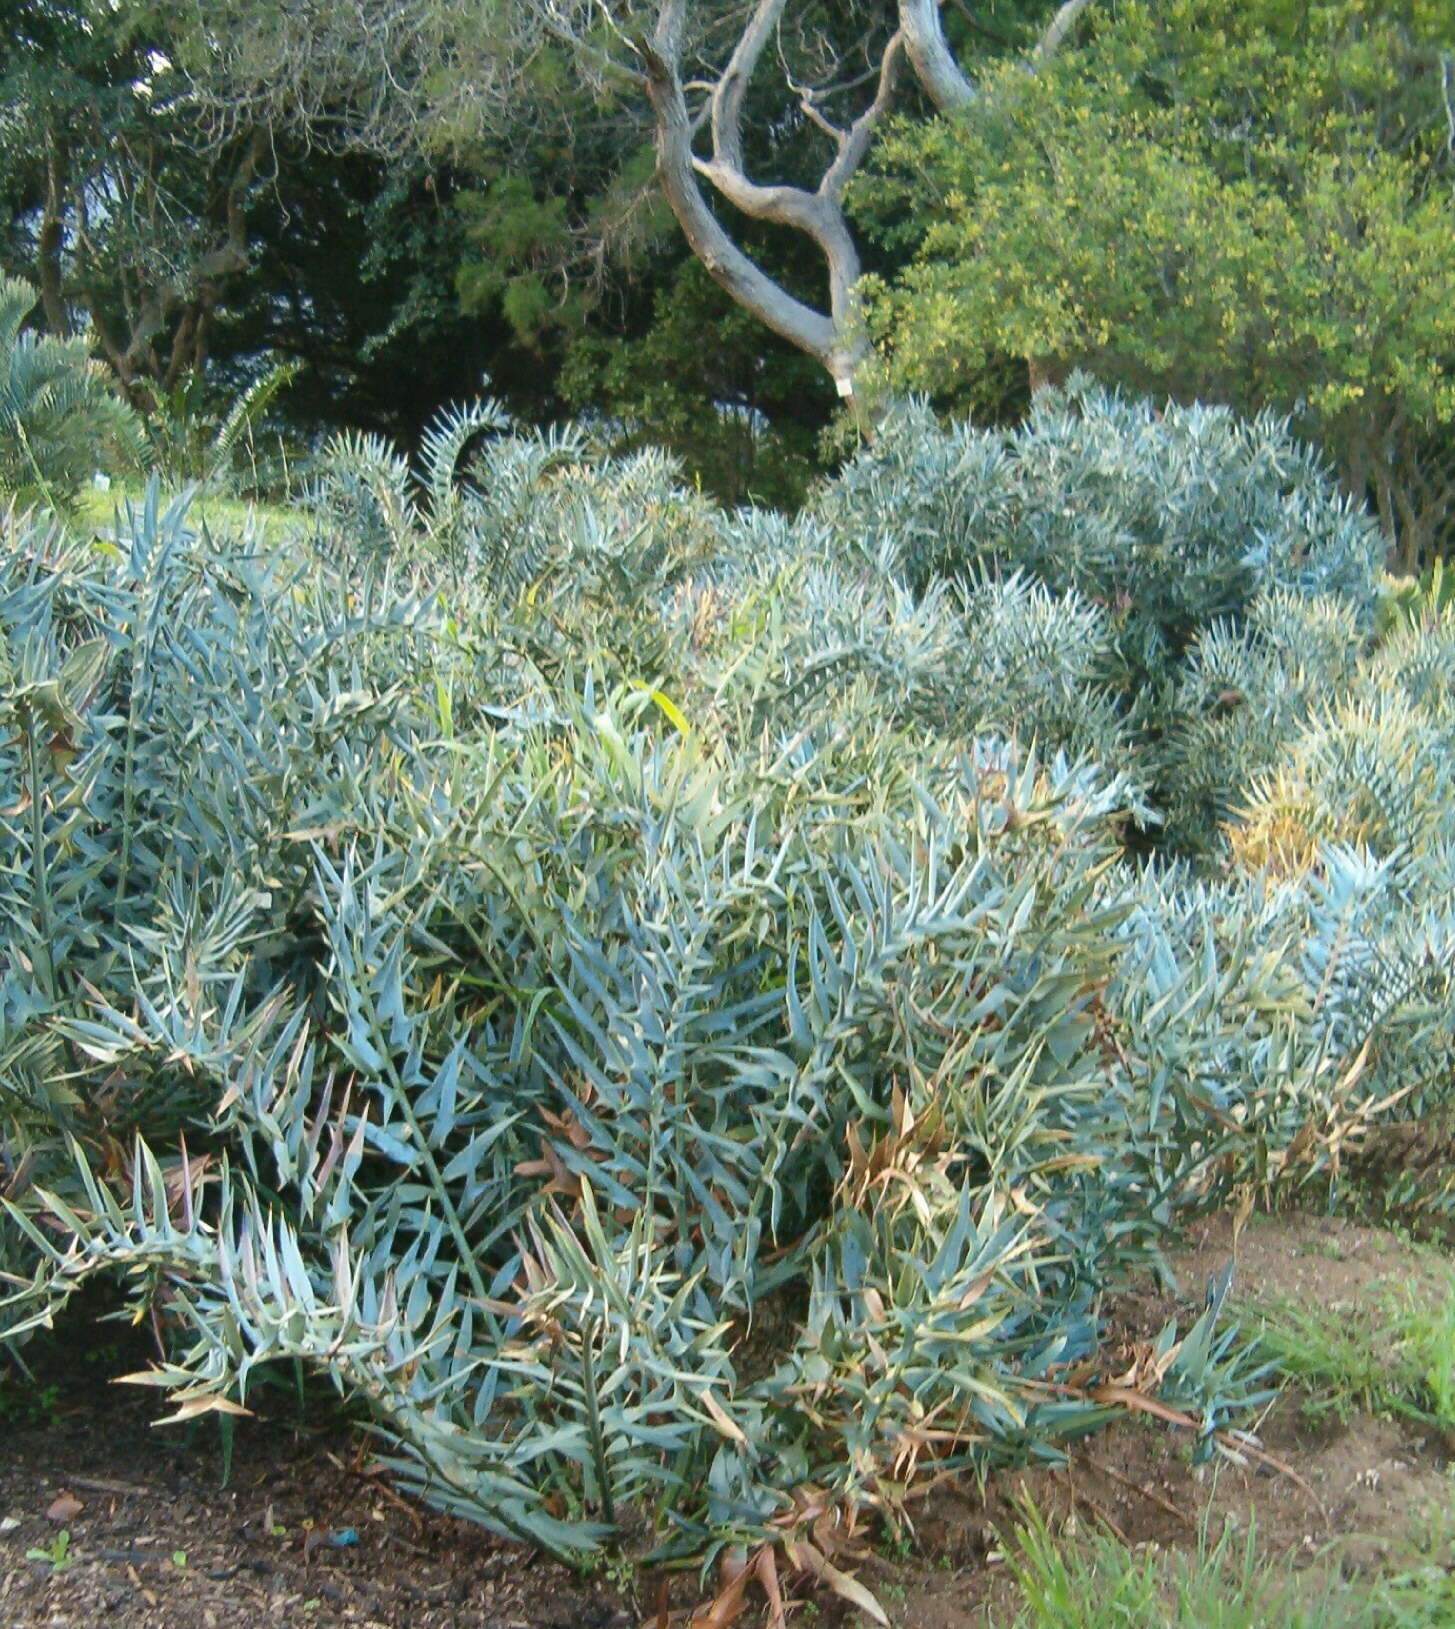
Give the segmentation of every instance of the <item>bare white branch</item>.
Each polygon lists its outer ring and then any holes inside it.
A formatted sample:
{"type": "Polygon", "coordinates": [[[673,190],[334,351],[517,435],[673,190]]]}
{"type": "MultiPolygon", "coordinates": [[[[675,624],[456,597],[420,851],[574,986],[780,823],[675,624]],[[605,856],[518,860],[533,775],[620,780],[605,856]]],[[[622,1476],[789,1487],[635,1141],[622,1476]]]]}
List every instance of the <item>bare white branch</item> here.
{"type": "Polygon", "coordinates": [[[977,98],[977,89],[961,69],[945,38],[941,24],[939,0],[899,0],[899,24],[907,54],[917,78],[936,107],[945,113],[969,107],[977,98]]]}
{"type": "MultiPolygon", "coordinates": [[[[691,249],[711,276],[736,301],[775,332],[817,360],[836,377],[850,378],[857,358],[850,355],[833,318],[799,300],[758,266],[738,245],[708,205],[699,188],[697,174],[703,163],[692,152],[693,124],[685,102],[679,66],[683,0],[664,0],[650,41],[641,42],[651,103],[656,117],[659,181],[691,249]]],[[[756,205],[756,188],[724,163],[720,175],[728,180],[737,175],[751,192],[742,195],[756,205]]]]}
{"type": "Polygon", "coordinates": [[[742,102],[758,62],[781,16],[786,0],[759,0],[720,78],[712,99],[712,138],[715,161],[738,171],[743,169],[741,126],[742,102]]]}
{"type": "Polygon", "coordinates": [[[1077,21],[1092,0],[1064,0],[1031,54],[1032,69],[1037,69],[1048,63],[1062,45],[1077,21]]]}
{"type": "Polygon", "coordinates": [[[886,45],[881,58],[878,86],[874,100],[844,135],[839,151],[820,185],[820,195],[838,200],[845,186],[864,160],[876,125],[892,104],[899,62],[904,50],[904,35],[897,29],[886,45]]]}

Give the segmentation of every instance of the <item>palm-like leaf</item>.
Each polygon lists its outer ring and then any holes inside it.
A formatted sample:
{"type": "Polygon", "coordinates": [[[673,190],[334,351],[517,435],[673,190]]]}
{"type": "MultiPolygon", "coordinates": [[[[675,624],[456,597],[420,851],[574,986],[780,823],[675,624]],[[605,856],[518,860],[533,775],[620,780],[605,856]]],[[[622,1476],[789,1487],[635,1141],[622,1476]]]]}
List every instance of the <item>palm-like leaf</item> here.
{"type": "Polygon", "coordinates": [[[110,388],[103,370],[90,360],[85,339],[60,339],[27,331],[23,326],[38,298],[30,285],[16,279],[0,279],[0,493],[59,505],[69,500],[104,458],[133,456],[140,447],[140,431],[133,414],[110,388]]]}

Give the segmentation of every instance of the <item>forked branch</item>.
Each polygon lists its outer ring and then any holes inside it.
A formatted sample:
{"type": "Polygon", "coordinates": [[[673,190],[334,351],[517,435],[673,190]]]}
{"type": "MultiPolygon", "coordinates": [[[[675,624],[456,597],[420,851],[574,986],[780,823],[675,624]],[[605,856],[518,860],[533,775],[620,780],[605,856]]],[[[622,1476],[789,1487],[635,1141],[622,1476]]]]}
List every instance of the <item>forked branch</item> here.
{"type": "MultiPolygon", "coordinates": [[[[645,68],[647,91],[655,116],[660,181],[668,201],[695,255],[732,298],[774,331],[822,363],[834,377],[842,395],[852,396],[854,375],[867,350],[855,288],[862,264],[841,203],[848,182],[864,163],[875,129],[893,103],[901,59],[906,58],[934,105],[949,112],[972,104],[979,91],[960,67],[944,35],[939,0],[896,0],[897,25],[879,53],[873,99],[851,123],[836,123],[823,111],[823,92],[796,82],[785,68],[788,87],[808,121],[833,143],[833,153],[816,187],[761,183],[749,176],[744,155],[743,122],[745,99],[767,46],[781,28],[789,0],[753,0],[722,72],[684,80],[682,57],[692,0],[660,0],[651,37],[634,40],[635,55],[645,68]],[[748,218],[790,227],[810,237],[824,258],[830,287],[827,313],[794,296],[741,249],[703,196],[701,180],[748,218]],[[699,132],[708,131],[712,152],[704,157],[694,147],[699,132]],[[695,117],[687,105],[688,86],[705,98],[695,117]]],[[[1054,56],[1091,0],[1065,0],[1029,56],[1032,71],[1054,56]]]]}

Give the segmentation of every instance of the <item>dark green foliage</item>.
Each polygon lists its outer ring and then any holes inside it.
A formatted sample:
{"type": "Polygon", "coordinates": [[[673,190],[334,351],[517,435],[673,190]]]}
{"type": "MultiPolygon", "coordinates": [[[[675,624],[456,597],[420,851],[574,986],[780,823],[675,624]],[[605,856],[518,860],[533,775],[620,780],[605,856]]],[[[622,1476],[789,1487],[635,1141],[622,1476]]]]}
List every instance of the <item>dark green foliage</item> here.
{"type": "Polygon", "coordinates": [[[832,387],[819,365],[776,340],[713,285],[696,260],[686,259],[666,276],[659,273],[648,320],[632,333],[598,323],[569,338],[559,386],[576,413],[600,415],[615,429],[619,447],[662,446],[675,454],[708,492],[726,504],[755,503],[795,509],[823,465],[818,443],[836,405],[832,387]]]}

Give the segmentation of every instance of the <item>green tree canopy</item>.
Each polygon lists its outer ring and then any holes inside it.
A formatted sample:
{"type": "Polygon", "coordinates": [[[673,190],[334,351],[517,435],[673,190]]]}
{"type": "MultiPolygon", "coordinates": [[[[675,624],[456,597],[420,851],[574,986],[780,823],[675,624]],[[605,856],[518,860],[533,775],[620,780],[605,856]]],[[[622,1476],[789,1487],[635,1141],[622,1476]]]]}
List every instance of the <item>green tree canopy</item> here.
{"type": "Polygon", "coordinates": [[[1010,350],[1053,376],[1078,365],[1133,388],[1294,412],[1337,460],[1351,490],[1372,495],[1408,566],[1447,543],[1455,518],[1455,461],[1447,450],[1455,415],[1455,111],[1448,3],[1370,0],[1179,0],[1094,12],[1088,41],[1033,76],[1006,71],[972,109],[932,124],[901,128],[859,203],[880,234],[915,248],[911,266],[874,300],[874,318],[895,382],[963,400],[992,360],[1010,350]]]}
{"type": "MultiPolygon", "coordinates": [[[[891,108],[958,107],[978,100],[978,65],[1007,51],[1033,71],[1051,61],[1090,1],[1007,0],[1006,32],[983,21],[995,8],[976,8],[967,26],[946,20],[933,0],[623,0],[255,0],[208,0],[189,52],[202,95],[224,133],[278,120],[306,129],[312,139],[382,151],[447,152],[503,140],[530,155],[546,143],[569,153],[601,139],[659,189],[689,247],[711,277],[755,319],[824,367],[846,398],[868,350],[856,287],[865,268],[843,209],[843,197],[891,108]],[[803,240],[816,273],[806,285],[758,255],[752,229],[763,227],[803,240]],[[650,173],[640,163],[648,143],[655,157],[650,173]]],[[[535,196],[552,230],[573,220],[613,229],[620,211],[569,210],[557,221],[554,201],[535,196]]],[[[510,292],[515,309],[528,315],[531,290],[516,277],[510,292]]],[[[521,199],[503,200],[519,218],[521,199]]]]}
{"type": "MultiPolygon", "coordinates": [[[[486,83],[499,39],[480,42],[477,67],[422,84],[409,79],[402,12],[390,61],[373,52],[366,18],[389,10],[329,3],[277,11],[265,0],[197,10],[129,0],[98,9],[81,0],[21,0],[0,21],[0,267],[41,291],[31,323],[62,339],[83,328],[161,444],[175,445],[215,424],[277,358],[304,364],[269,414],[306,438],[346,424],[414,445],[440,403],[474,395],[484,375],[517,417],[540,423],[576,411],[607,419],[627,443],[657,433],[714,492],[792,502],[815,467],[812,448],[834,402],[828,382],[808,381],[799,353],[683,273],[691,258],[655,182],[649,110],[584,76],[558,46],[524,60],[507,116],[486,83]],[[318,99],[279,69],[256,99],[213,71],[219,16],[239,48],[283,40],[299,73],[310,65],[327,85],[318,99]],[[287,32],[301,18],[310,31],[305,41],[287,32]]],[[[812,251],[788,234],[754,249],[788,280],[813,280],[812,251]]],[[[762,163],[793,140],[785,132],[761,135],[762,163]]]]}
{"type": "Polygon", "coordinates": [[[187,79],[174,60],[177,29],[166,8],[139,0],[97,5],[78,0],[21,0],[0,36],[0,199],[10,208],[2,241],[5,264],[38,282],[47,329],[63,339],[82,313],[132,402],[147,407],[158,389],[169,390],[208,356],[211,322],[235,277],[248,265],[248,207],[270,161],[265,131],[242,127],[218,144],[205,143],[202,115],[189,99],[187,79]]]}

